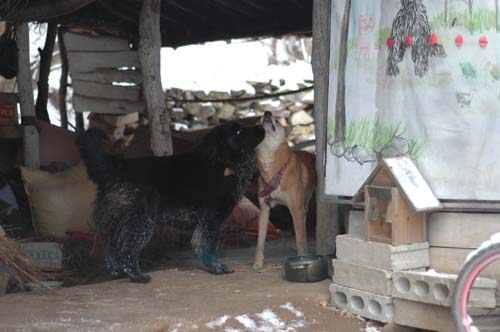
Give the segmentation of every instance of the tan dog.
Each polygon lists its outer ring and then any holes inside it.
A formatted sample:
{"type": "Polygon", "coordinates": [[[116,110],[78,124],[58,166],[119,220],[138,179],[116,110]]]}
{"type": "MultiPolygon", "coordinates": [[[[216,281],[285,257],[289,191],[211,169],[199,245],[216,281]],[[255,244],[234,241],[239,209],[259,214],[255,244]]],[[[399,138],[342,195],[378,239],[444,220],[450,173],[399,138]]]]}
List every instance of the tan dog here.
{"type": "Polygon", "coordinates": [[[298,255],[304,255],[307,247],[306,238],[306,216],[309,201],[313,193],[316,181],[315,160],[315,155],[302,151],[292,151],[287,142],[287,133],[284,127],[276,121],[271,112],[265,112],[260,124],[264,127],[266,134],[264,139],[257,147],[257,167],[260,173],[259,182],[259,200],[260,210],[258,230],[258,240],[255,261],[253,268],[258,271],[263,268],[264,254],[264,245],[268,226],[270,209],[278,204],[285,205],[291,213],[293,221],[298,255]]]}

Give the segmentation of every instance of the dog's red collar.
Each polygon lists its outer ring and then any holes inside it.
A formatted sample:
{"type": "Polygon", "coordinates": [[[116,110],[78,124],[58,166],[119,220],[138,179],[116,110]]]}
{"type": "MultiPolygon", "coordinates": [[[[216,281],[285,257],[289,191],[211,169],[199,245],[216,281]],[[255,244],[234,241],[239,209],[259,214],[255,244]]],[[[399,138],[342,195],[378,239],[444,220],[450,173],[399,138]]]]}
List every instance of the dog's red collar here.
{"type": "Polygon", "coordinates": [[[281,180],[285,173],[287,168],[287,163],[285,163],[280,169],[274,177],[268,182],[266,182],[262,177],[262,179],[264,183],[265,184],[263,189],[259,193],[259,197],[267,197],[269,198],[272,192],[273,192],[279,187],[281,180]]]}

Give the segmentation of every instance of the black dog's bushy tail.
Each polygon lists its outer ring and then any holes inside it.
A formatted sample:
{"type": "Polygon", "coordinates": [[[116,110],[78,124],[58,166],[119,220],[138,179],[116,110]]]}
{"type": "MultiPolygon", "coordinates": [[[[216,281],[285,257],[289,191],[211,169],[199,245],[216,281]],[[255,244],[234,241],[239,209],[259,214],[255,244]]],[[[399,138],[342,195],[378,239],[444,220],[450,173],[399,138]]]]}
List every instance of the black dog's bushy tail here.
{"type": "Polygon", "coordinates": [[[106,139],[106,133],[100,129],[92,128],[83,133],[79,134],[76,139],[76,143],[79,148],[81,157],[86,166],[89,178],[96,183],[103,183],[113,172],[113,164],[112,157],[107,154],[103,149],[103,143],[106,139]]]}

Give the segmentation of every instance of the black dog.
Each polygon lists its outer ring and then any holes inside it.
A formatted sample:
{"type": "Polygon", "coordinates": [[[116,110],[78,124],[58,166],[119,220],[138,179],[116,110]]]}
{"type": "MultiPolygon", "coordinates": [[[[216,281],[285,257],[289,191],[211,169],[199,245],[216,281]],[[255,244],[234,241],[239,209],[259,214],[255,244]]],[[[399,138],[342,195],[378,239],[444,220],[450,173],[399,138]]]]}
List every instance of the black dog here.
{"type": "Polygon", "coordinates": [[[264,130],[260,126],[244,127],[236,123],[227,123],[214,128],[204,136],[201,142],[189,152],[167,157],[154,157],[125,160],[110,156],[103,151],[102,146],[105,134],[97,129],[91,129],[77,138],[77,143],[91,179],[97,184],[97,195],[95,205],[94,218],[99,231],[106,238],[106,263],[114,277],[128,276],[131,281],[145,283],[149,282],[151,278],[141,272],[138,259],[141,251],[151,239],[156,223],[170,223],[175,226],[194,230],[191,242],[193,249],[210,273],[223,274],[233,272],[228,267],[218,262],[215,254],[220,226],[229,215],[241,197],[245,187],[256,173],[255,162],[255,148],[264,138],[264,130]]]}

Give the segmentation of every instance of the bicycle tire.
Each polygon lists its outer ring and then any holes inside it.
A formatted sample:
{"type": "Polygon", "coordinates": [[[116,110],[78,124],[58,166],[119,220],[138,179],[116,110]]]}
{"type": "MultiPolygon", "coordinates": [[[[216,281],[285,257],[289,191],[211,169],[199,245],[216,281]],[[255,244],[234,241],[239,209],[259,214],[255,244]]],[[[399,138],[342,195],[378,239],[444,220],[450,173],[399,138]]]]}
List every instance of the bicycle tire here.
{"type": "Polygon", "coordinates": [[[472,330],[465,327],[463,322],[466,318],[464,316],[464,312],[462,304],[468,300],[469,293],[474,281],[487,266],[496,261],[500,261],[500,243],[494,243],[479,250],[465,263],[457,277],[452,296],[452,304],[451,309],[452,319],[455,326],[456,332],[470,332],[472,330]],[[467,291],[467,295],[463,293],[467,291]],[[466,300],[464,300],[464,296],[466,296],[466,300]],[[486,264],[489,260],[490,262],[486,264]]]}

